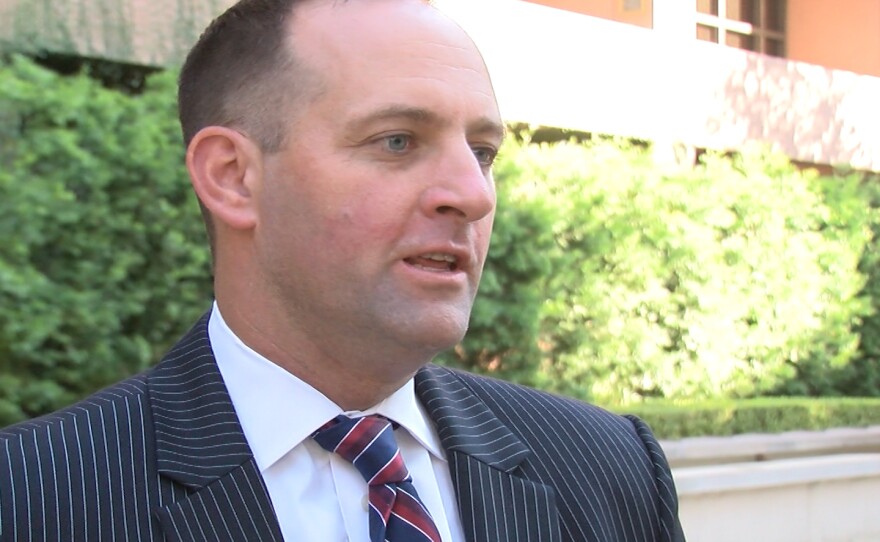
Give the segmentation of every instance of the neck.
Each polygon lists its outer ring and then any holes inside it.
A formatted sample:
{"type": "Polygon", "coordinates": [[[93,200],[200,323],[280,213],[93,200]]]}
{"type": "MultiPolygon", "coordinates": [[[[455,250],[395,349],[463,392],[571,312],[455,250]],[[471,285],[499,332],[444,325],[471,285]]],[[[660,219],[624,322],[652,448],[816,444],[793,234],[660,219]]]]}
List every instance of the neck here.
{"type": "Polygon", "coordinates": [[[241,309],[239,304],[233,303],[226,304],[218,295],[217,302],[224,320],[232,332],[245,344],[259,354],[313,387],[344,410],[367,410],[391,395],[413,377],[416,371],[431,359],[412,361],[412,356],[403,356],[399,353],[387,353],[372,356],[366,355],[367,349],[357,349],[356,353],[346,354],[324,348],[294,325],[283,323],[281,319],[270,320],[271,324],[252,318],[252,314],[264,314],[265,310],[255,312],[241,309]]]}

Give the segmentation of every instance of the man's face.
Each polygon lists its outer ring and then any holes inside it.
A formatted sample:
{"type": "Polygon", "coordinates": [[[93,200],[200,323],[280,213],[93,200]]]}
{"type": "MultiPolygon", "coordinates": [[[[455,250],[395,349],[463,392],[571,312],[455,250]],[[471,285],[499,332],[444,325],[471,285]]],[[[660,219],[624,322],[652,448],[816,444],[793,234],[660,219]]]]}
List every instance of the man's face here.
{"type": "Polygon", "coordinates": [[[455,344],[464,335],[488,248],[495,206],[495,190],[489,166],[502,140],[502,124],[490,81],[479,53],[463,32],[432,9],[415,0],[371,0],[346,3],[312,1],[299,8],[294,16],[294,46],[298,59],[318,75],[321,90],[301,104],[288,125],[288,140],[280,152],[265,157],[263,185],[258,196],[259,220],[255,233],[257,255],[265,280],[288,314],[314,343],[341,353],[412,352],[428,357],[455,344]]]}

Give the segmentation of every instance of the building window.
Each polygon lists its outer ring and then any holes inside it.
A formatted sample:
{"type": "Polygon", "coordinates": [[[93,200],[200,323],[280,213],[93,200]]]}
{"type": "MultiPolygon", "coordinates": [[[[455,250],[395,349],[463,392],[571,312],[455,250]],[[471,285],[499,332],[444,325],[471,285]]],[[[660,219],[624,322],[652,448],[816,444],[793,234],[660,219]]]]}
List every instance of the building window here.
{"type": "Polygon", "coordinates": [[[697,38],[703,40],[775,56],[785,56],[785,0],[697,0],[696,29],[697,38]]]}

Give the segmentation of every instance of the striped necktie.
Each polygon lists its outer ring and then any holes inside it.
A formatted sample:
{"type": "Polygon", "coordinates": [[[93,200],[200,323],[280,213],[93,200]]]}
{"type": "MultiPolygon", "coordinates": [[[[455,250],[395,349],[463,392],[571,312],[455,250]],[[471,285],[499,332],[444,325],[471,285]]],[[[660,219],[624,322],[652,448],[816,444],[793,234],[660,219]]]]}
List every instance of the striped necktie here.
{"type": "Polygon", "coordinates": [[[313,439],[325,449],[335,453],[352,463],[368,483],[370,508],[369,513],[370,537],[373,542],[442,542],[439,533],[429,513],[419,498],[394,437],[392,425],[388,419],[377,415],[355,418],[339,415],[313,434],[313,439]]]}

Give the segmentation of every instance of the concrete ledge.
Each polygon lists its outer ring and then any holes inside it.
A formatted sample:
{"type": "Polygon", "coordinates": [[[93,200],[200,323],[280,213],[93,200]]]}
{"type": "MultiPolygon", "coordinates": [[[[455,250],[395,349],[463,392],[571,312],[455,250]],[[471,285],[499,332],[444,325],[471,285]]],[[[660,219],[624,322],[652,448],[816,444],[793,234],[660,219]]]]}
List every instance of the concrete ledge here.
{"type": "Polygon", "coordinates": [[[679,495],[683,497],[687,496],[736,491],[746,491],[774,487],[815,484],[824,482],[871,478],[877,478],[880,484],[880,454],[847,454],[839,455],[711,466],[674,469],[674,477],[679,495]]]}
{"type": "Polygon", "coordinates": [[[763,462],[680,468],[672,470],[680,498],[680,515],[688,542],[876,542],[880,540],[880,453],[870,454],[844,454],[822,457],[786,459],[763,462]]]}
{"type": "Polygon", "coordinates": [[[880,453],[880,425],[862,428],[842,428],[823,431],[800,431],[775,434],[750,434],[722,437],[701,437],[689,438],[676,441],[662,441],[661,444],[673,468],[743,462],[749,462],[801,457],[837,454],[862,453],[880,453]]]}

